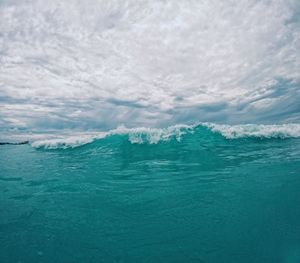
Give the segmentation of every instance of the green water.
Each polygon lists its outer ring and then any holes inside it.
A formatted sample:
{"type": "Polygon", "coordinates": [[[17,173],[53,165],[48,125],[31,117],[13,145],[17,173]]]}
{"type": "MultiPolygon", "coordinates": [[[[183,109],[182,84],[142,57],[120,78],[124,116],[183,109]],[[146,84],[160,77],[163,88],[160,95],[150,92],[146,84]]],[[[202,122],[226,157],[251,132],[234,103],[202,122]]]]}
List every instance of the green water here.
{"type": "Polygon", "coordinates": [[[27,145],[14,146],[8,145],[0,146],[0,262],[127,262],[191,262],[300,263],[300,139],[260,138],[244,138],[229,140],[218,134],[201,130],[182,137],[180,142],[173,138],[153,144],[145,143],[137,144],[130,142],[128,135],[114,135],[77,148],[48,150],[43,148],[37,149],[27,145]]]}

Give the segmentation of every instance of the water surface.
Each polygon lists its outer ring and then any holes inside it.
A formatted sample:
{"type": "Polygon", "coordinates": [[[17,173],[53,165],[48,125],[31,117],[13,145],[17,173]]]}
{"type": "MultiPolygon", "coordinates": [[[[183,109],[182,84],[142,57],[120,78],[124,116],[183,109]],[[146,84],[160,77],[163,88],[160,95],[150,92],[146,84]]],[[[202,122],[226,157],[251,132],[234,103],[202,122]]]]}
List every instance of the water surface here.
{"type": "Polygon", "coordinates": [[[37,149],[29,145],[4,145],[0,147],[0,262],[179,262],[251,262],[274,263],[279,262],[300,263],[300,139],[280,136],[239,136],[232,140],[203,126],[197,126],[191,130],[179,129],[180,133],[162,134],[156,137],[146,132],[126,133],[116,133],[75,148],[68,148],[66,144],[60,144],[54,150],[40,145],[37,149]]]}

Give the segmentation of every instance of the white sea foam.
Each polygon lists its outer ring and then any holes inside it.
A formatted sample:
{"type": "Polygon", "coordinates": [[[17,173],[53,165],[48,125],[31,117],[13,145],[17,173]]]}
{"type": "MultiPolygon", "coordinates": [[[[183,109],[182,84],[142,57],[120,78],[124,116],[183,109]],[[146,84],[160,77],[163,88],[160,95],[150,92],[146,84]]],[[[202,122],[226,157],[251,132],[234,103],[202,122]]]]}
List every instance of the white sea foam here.
{"type": "Polygon", "coordinates": [[[143,143],[156,144],[161,141],[168,141],[172,138],[174,138],[178,141],[180,141],[182,136],[188,132],[192,132],[193,130],[193,126],[185,125],[176,125],[165,128],[144,128],[146,127],[132,128],[120,127],[108,133],[111,134],[128,134],[128,138],[130,142],[134,144],[134,143],[141,144],[143,143]]]}
{"type": "Polygon", "coordinates": [[[204,125],[211,129],[213,132],[217,132],[222,134],[226,138],[230,139],[248,137],[272,138],[300,138],[300,124],[291,124],[269,125],[257,124],[235,125],[224,125],[208,123],[204,125]]]}
{"type": "Polygon", "coordinates": [[[81,134],[73,135],[67,135],[51,138],[39,140],[35,140],[31,142],[31,146],[35,147],[35,148],[56,149],[60,148],[63,149],[70,148],[74,148],[93,142],[94,140],[104,138],[106,134],[102,133],[97,134],[99,135],[90,135],[92,134],[85,135],[81,134]]]}
{"type": "Polygon", "coordinates": [[[43,140],[32,142],[31,145],[36,148],[56,149],[59,148],[65,149],[66,148],[73,148],[90,143],[93,141],[93,138],[74,138],[70,137],[72,138],[67,138],[53,139],[43,140]]]}

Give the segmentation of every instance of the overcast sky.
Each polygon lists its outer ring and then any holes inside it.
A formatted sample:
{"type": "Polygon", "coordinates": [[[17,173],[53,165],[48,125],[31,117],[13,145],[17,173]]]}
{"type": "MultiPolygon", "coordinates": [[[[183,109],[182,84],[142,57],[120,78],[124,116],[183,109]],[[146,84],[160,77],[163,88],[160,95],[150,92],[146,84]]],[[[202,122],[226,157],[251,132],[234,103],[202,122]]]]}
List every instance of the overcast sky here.
{"type": "Polygon", "coordinates": [[[123,124],[129,127],[139,126],[158,127],[179,123],[212,122],[233,124],[240,123],[279,123],[300,122],[300,0],[247,0],[141,1],[50,0],[0,0],[0,132],[12,130],[37,131],[75,129],[80,130],[107,130],[123,124]]]}

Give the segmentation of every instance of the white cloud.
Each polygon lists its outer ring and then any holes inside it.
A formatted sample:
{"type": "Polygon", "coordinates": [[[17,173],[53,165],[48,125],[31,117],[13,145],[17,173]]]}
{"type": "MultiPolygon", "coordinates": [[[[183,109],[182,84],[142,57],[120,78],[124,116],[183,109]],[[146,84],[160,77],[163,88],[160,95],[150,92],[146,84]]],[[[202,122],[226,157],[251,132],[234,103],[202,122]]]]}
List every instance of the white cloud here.
{"type": "Polygon", "coordinates": [[[300,77],[300,7],[297,1],[275,0],[222,1],[218,0],[196,1],[66,1],[46,1],[38,0],[16,1],[3,0],[0,4],[0,101],[2,126],[10,129],[13,122],[6,122],[5,118],[17,120],[29,129],[65,128],[106,129],[115,127],[121,123],[129,125],[161,126],[178,122],[204,121],[235,122],[279,122],[299,119],[299,108],[294,100],[300,99],[299,89],[300,77]],[[280,103],[285,103],[288,110],[284,109],[280,103]]]}

